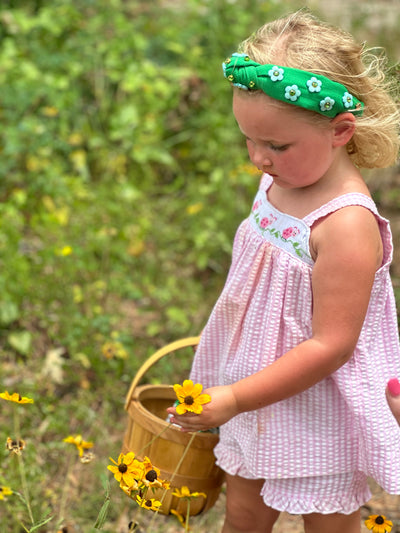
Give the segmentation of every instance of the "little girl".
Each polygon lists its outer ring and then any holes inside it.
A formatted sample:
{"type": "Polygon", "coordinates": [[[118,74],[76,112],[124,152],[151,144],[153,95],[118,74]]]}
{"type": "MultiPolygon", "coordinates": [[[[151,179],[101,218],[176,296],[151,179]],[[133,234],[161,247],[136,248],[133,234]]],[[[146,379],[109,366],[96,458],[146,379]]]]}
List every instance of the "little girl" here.
{"type": "Polygon", "coordinates": [[[191,379],[202,384],[212,399],[200,415],[177,415],[173,407],[168,410],[184,431],[195,431],[220,426],[220,440],[215,450],[218,463],[227,475],[227,510],[223,533],[268,533],[282,510],[303,516],[306,533],[358,533],[360,529],[360,507],[371,498],[366,476],[371,476],[388,492],[400,495],[400,429],[386,402],[385,387],[389,379],[400,374],[400,354],[395,302],[388,269],[393,255],[389,222],[380,216],[358,168],[381,168],[395,163],[399,148],[397,108],[383,82],[381,61],[365,52],[348,34],[323,23],[303,11],[265,25],[241,45],[239,54],[233,54],[223,65],[225,78],[233,85],[233,111],[239,127],[245,137],[251,161],[264,173],[249,216],[240,226],[234,241],[232,263],[225,286],[203,331],[192,368],[191,379]]]}

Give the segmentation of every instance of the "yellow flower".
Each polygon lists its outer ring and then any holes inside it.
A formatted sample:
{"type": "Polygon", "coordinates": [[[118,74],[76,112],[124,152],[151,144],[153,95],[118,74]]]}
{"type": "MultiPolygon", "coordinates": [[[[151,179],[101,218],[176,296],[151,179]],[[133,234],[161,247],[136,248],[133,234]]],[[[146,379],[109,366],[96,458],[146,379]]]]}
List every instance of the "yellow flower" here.
{"type": "Polygon", "coordinates": [[[55,250],[55,254],[58,256],[65,257],[71,255],[73,252],[72,246],[66,245],[61,248],[59,248],[55,250]]]}
{"type": "Polygon", "coordinates": [[[161,502],[156,500],[152,498],[151,499],[141,498],[140,496],[136,496],[136,501],[140,506],[141,507],[146,509],[149,510],[157,511],[160,506],[161,506],[161,502]]]}
{"type": "Polygon", "coordinates": [[[204,205],[202,202],[197,202],[199,203],[192,204],[187,206],[186,210],[187,214],[192,215],[194,215],[201,211],[203,209],[204,205]]]}
{"type": "Polygon", "coordinates": [[[8,451],[17,454],[15,455],[20,455],[25,447],[26,445],[25,441],[22,439],[14,440],[9,437],[8,436],[6,443],[6,447],[8,451]]]}
{"type": "Polygon", "coordinates": [[[56,107],[52,106],[46,106],[41,109],[43,115],[47,116],[48,117],[54,117],[58,115],[59,114],[59,110],[56,107]]]}
{"type": "MultiPolygon", "coordinates": [[[[186,521],[182,514],[181,514],[177,511],[175,509],[171,509],[170,512],[172,515],[176,516],[179,521],[183,527],[186,527],[186,521]]],[[[188,526],[187,525],[186,531],[190,531],[192,529],[188,526]]]]}
{"type": "Polygon", "coordinates": [[[13,492],[10,487],[4,486],[0,486],[0,500],[6,500],[6,496],[13,494],[13,492]]]}
{"type": "Polygon", "coordinates": [[[169,489],[170,484],[160,478],[161,473],[159,469],[151,463],[150,459],[146,455],[143,460],[143,475],[141,481],[145,486],[150,487],[158,487],[162,488],[169,489]]]}
{"type": "Polygon", "coordinates": [[[135,459],[135,456],[133,452],[128,452],[125,456],[122,452],[119,456],[117,462],[110,458],[110,460],[117,466],[110,465],[109,464],[107,468],[113,473],[115,478],[120,484],[122,489],[123,486],[129,488],[137,485],[137,480],[142,478],[143,474],[143,467],[142,463],[135,459]]]}
{"type": "Polygon", "coordinates": [[[102,352],[104,356],[108,359],[118,358],[121,359],[126,359],[128,354],[121,343],[117,341],[113,342],[106,342],[102,347],[102,352]]]}
{"type": "Polygon", "coordinates": [[[195,386],[191,380],[185,380],[182,386],[176,383],[173,387],[178,399],[180,403],[176,408],[177,414],[181,415],[187,412],[192,412],[199,415],[203,409],[202,405],[211,401],[211,397],[207,394],[201,394],[203,387],[201,384],[195,384],[195,386]]]}
{"type": "Polygon", "coordinates": [[[389,533],[392,529],[393,524],[390,520],[386,520],[386,517],[382,515],[370,515],[368,519],[365,522],[366,527],[374,533],[389,533]]]}
{"type": "Polygon", "coordinates": [[[76,132],[70,134],[67,141],[70,145],[74,146],[78,146],[83,143],[83,138],[81,134],[76,132]]]}
{"type": "Polygon", "coordinates": [[[182,486],[181,489],[176,488],[173,492],[172,495],[177,497],[180,498],[184,498],[189,499],[196,498],[202,495],[205,499],[207,496],[205,493],[201,492],[193,492],[192,494],[187,486],[182,486]]]}
{"type": "Polygon", "coordinates": [[[77,448],[79,452],[79,457],[83,457],[85,450],[87,450],[93,447],[93,443],[84,441],[81,435],[77,435],[73,436],[69,436],[63,439],[63,441],[69,443],[74,444],[77,448]]]}
{"type": "Polygon", "coordinates": [[[137,479],[133,479],[133,484],[129,486],[126,486],[121,480],[120,486],[121,490],[127,495],[131,498],[134,499],[134,495],[132,495],[132,492],[136,493],[136,492],[140,490],[139,484],[137,479]]]}
{"type": "Polygon", "coordinates": [[[155,466],[151,462],[149,458],[146,455],[143,461],[144,472],[143,473],[142,481],[146,486],[150,486],[161,485],[160,480],[160,470],[155,466]]]}
{"type": "Polygon", "coordinates": [[[4,399],[5,400],[14,402],[20,404],[30,404],[34,403],[34,400],[30,398],[26,397],[20,397],[22,396],[18,393],[9,394],[8,391],[4,391],[6,392],[0,393],[0,398],[4,399]]]}

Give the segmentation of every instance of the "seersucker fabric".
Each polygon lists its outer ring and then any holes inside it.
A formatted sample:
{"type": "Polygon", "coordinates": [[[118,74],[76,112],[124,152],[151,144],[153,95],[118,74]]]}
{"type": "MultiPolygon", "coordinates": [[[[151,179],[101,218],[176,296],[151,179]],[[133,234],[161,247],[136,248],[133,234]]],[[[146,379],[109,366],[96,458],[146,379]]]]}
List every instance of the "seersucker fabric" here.
{"type": "Polygon", "coordinates": [[[205,388],[233,383],[266,367],[286,352],[312,335],[312,301],[311,278],[313,266],[309,245],[311,228],[319,219],[347,206],[363,206],[374,214],[379,224],[384,250],[383,263],[376,273],[368,309],[358,343],[351,359],[333,374],[302,393],[258,410],[239,414],[220,428],[220,441],[215,450],[218,464],[228,472],[245,470],[253,477],[269,480],[325,476],[359,472],[372,477],[387,492],[400,495],[400,429],[386,404],[385,387],[389,379],[400,375],[400,354],[396,307],[389,269],[393,252],[391,231],[387,220],[380,216],[372,199],[362,193],[349,193],[334,199],[301,219],[280,212],[269,202],[267,193],[273,179],[264,173],[249,216],[239,226],[234,241],[231,265],[224,288],[202,333],[192,366],[191,379],[203,384],[205,388]]]}

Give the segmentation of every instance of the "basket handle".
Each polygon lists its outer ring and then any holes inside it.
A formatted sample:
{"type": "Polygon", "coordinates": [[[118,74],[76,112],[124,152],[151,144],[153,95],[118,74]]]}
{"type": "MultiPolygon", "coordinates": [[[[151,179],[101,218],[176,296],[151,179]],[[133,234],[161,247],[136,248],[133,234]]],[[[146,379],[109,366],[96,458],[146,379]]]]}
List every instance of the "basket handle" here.
{"type": "Polygon", "coordinates": [[[126,398],[125,405],[125,409],[127,410],[129,406],[131,400],[135,389],[142,378],[149,369],[164,356],[177,350],[181,348],[192,346],[196,346],[200,340],[200,336],[196,336],[192,337],[189,337],[177,340],[161,348],[148,358],[139,369],[137,373],[132,382],[126,398]]]}

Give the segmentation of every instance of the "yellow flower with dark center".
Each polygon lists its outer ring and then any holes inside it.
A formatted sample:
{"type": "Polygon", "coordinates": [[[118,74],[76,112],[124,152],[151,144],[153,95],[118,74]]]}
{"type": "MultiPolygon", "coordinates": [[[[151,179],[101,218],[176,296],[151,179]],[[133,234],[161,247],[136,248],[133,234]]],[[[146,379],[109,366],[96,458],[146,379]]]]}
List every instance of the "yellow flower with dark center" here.
{"type": "Polygon", "coordinates": [[[79,456],[82,458],[85,452],[85,450],[87,450],[93,447],[93,443],[91,442],[84,441],[81,435],[80,434],[73,436],[69,436],[63,439],[63,441],[69,443],[74,444],[77,448],[79,452],[79,456]]]}
{"type": "Polygon", "coordinates": [[[161,486],[160,477],[160,470],[152,464],[149,458],[145,456],[143,461],[143,465],[144,469],[143,476],[141,481],[147,486],[154,486],[156,485],[161,486]]]}
{"type": "Polygon", "coordinates": [[[5,400],[14,402],[20,404],[30,404],[35,403],[33,399],[27,397],[23,397],[18,393],[9,394],[8,391],[4,391],[6,392],[0,393],[0,398],[4,399],[5,400]]]}
{"type": "Polygon", "coordinates": [[[140,506],[140,507],[144,508],[148,510],[157,511],[161,505],[161,502],[152,498],[143,498],[139,496],[136,496],[136,501],[140,506]]]}
{"type": "Polygon", "coordinates": [[[150,459],[146,455],[143,460],[143,470],[144,468],[143,475],[141,481],[145,486],[154,488],[157,487],[167,489],[169,489],[170,484],[166,481],[161,479],[161,474],[159,469],[151,463],[150,459]]]}
{"type": "Polygon", "coordinates": [[[393,524],[390,520],[386,520],[386,517],[382,515],[370,515],[366,521],[365,519],[365,524],[368,529],[373,531],[371,533],[389,533],[392,529],[393,524]]]}
{"type": "Polygon", "coordinates": [[[10,487],[4,486],[0,486],[0,500],[4,500],[8,499],[5,497],[13,494],[13,492],[10,487]]]}
{"type": "Polygon", "coordinates": [[[25,441],[22,439],[12,439],[8,437],[6,442],[6,446],[7,450],[11,453],[15,453],[16,455],[20,455],[25,447],[26,445],[25,441]]]}
{"type": "Polygon", "coordinates": [[[177,415],[181,415],[187,412],[192,412],[199,415],[203,409],[202,405],[211,401],[211,397],[207,394],[202,393],[203,386],[199,383],[193,384],[192,380],[185,380],[182,386],[176,383],[173,387],[178,399],[179,404],[176,408],[177,415]]]}
{"type": "Polygon", "coordinates": [[[201,496],[205,498],[208,496],[205,493],[201,492],[193,492],[192,494],[187,486],[182,486],[181,489],[176,488],[171,495],[181,498],[189,499],[196,498],[201,496]]]}
{"type": "Polygon", "coordinates": [[[137,485],[137,480],[140,480],[143,476],[143,467],[142,463],[135,459],[135,456],[133,452],[128,452],[125,456],[122,452],[119,456],[117,462],[110,458],[114,465],[108,465],[107,468],[113,473],[116,480],[123,486],[129,488],[137,485]]]}

